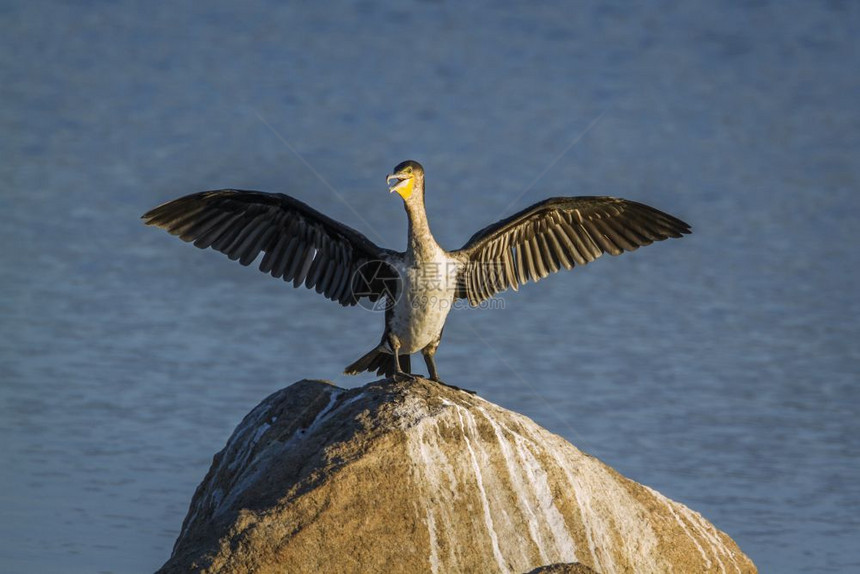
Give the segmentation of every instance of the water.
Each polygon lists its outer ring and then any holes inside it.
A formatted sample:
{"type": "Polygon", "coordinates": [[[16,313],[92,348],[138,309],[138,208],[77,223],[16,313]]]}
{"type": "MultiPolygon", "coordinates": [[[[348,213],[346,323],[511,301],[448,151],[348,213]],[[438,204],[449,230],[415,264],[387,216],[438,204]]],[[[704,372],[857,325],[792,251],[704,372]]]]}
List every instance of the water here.
{"type": "Polygon", "coordinates": [[[419,159],[428,170],[428,209],[437,239],[452,249],[485,224],[550,195],[613,194],[651,203],[693,223],[694,235],[594,264],[503,296],[503,310],[453,312],[437,359],[443,377],[532,418],[630,477],[694,508],[731,535],[764,572],[848,572],[860,570],[860,433],[858,256],[855,244],[860,146],[858,4],[847,2],[719,2],[646,4],[544,2],[524,4],[422,2],[394,8],[363,1],[307,6],[164,3],[5,2],[0,6],[2,93],[0,314],[0,568],[5,572],[146,572],[166,560],[196,485],[240,418],[267,394],[305,376],[354,387],[370,379],[339,376],[341,369],[378,341],[383,318],[360,309],[345,310],[307,290],[294,290],[210,252],[201,252],[137,222],[142,211],[181,194],[227,186],[288,192],[394,248],[404,248],[405,216],[382,182],[390,167],[406,158],[419,159]]]}

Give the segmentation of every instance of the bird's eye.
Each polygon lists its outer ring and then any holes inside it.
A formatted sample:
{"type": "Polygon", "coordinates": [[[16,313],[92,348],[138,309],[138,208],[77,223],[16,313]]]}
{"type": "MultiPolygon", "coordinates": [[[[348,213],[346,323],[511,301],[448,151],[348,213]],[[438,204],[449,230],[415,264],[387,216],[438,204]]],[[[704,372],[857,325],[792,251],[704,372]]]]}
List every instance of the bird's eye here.
{"type": "Polygon", "coordinates": [[[410,174],[410,176],[413,172],[413,168],[410,166],[409,166],[404,169],[404,173],[410,174]]]}

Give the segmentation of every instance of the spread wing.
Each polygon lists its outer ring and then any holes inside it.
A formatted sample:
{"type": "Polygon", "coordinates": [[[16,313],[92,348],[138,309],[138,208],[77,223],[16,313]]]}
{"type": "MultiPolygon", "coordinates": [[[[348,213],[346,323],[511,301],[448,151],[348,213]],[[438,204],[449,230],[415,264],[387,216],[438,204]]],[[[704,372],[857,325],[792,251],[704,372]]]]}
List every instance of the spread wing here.
{"type": "Polygon", "coordinates": [[[355,305],[363,296],[373,301],[396,292],[397,273],[386,261],[394,252],[377,246],[361,233],[326,216],[288,195],[228,189],[191,194],[156,207],[142,216],[145,224],[160,227],[201,249],[210,247],[247,266],[263,252],[259,270],[298,286],[302,284],[344,305],[355,305]]]}
{"type": "Polygon", "coordinates": [[[510,287],[515,290],[530,279],[535,282],[563,268],[570,269],[577,265],[584,265],[607,253],[614,255],[672,237],[676,238],[691,232],[690,226],[681,220],[647,205],[619,198],[585,196],[552,198],[536,204],[479,231],[460,249],[452,254],[463,262],[458,282],[457,297],[466,298],[473,306],[510,287]]]}

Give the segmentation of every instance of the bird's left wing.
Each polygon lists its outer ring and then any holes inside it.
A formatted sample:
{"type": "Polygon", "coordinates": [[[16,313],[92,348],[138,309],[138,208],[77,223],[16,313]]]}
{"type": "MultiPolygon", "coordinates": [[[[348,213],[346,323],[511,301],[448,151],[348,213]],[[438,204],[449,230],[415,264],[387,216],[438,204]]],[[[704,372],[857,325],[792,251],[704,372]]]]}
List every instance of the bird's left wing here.
{"type": "Polygon", "coordinates": [[[678,237],[691,232],[690,226],[679,219],[649,206],[629,200],[610,197],[585,196],[549,198],[479,231],[459,250],[451,254],[463,263],[460,271],[456,296],[467,299],[473,306],[510,287],[515,290],[530,279],[535,282],[563,268],[570,269],[577,265],[584,265],[607,253],[614,255],[672,237],[678,237]]]}
{"type": "Polygon", "coordinates": [[[385,296],[392,297],[397,288],[397,273],[388,262],[395,252],[379,247],[357,231],[328,217],[293,197],[281,194],[226,189],[196,193],[166,203],[151,210],[141,217],[146,224],[157,226],[202,249],[210,247],[247,266],[264,251],[259,270],[286,281],[293,281],[294,286],[304,285],[344,305],[355,305],[362,297],[374,302],[385,296]]]}

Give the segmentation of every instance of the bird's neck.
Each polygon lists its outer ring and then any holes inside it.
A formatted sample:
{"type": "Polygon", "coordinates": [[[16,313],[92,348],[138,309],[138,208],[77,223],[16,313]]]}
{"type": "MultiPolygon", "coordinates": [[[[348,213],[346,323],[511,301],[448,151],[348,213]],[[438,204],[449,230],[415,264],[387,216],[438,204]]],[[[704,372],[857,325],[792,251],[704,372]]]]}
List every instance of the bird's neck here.
{"type": "Polygon", "coordinates": [[[406,202],[405,206],[408,218],[408,254],[414,260],[429,260],[433,258],[440,249],[430,230],[422,196],[411,202],[406,202]]]}

